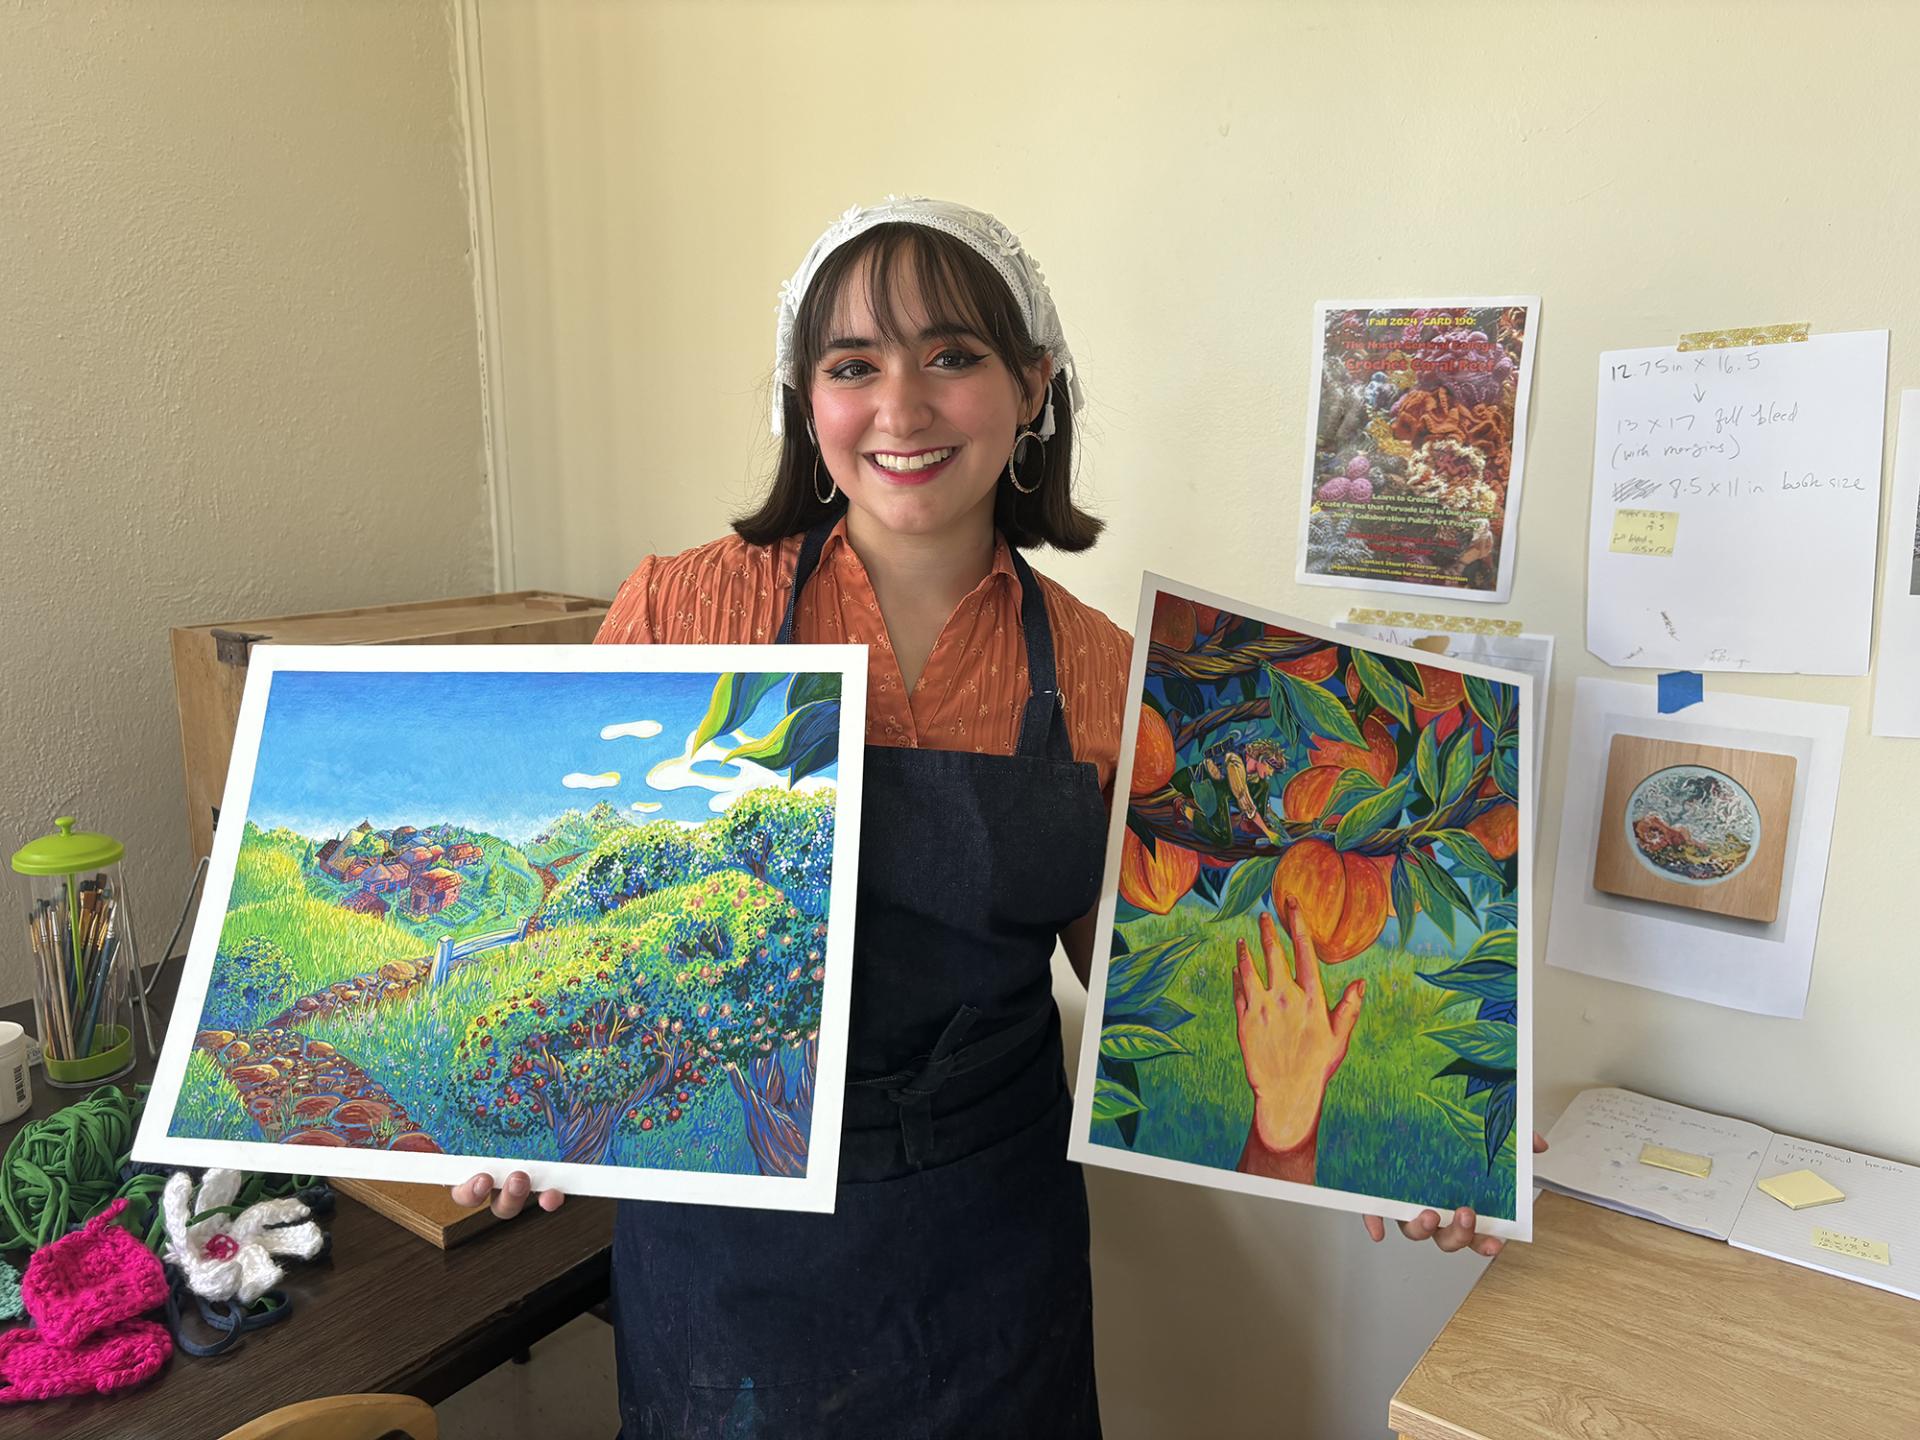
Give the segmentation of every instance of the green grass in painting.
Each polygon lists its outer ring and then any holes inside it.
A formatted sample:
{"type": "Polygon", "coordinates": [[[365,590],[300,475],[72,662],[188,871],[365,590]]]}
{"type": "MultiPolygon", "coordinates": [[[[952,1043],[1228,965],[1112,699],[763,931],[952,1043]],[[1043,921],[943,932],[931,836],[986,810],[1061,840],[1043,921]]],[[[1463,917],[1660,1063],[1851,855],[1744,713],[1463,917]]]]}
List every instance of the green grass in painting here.
{"type": "Polygon", "coordinates": [[[169,1129],[172,1135],[222,1140],[259,1142],[265,1138],[258,1126],[243,1108],[236,1090],[218,1065],[204,1051],[191,1050],[169,1129]]]}
{"type": "MultiPolygon", "coordinates": [[[[1324,1187],[1443,1207],[1467,1205],[1488,1216],[1511,1219],[1513,1152],[1511,1139],[1490,1175],[1483,1151],[1463,1141],[1424,1094],[1439,1093],[1460,1104],[1463,1078],[1431,1079],[1453,1056],[1420,1033],[1441,1023],[1450,995],[1416,977],[1454,964],[1454,952],[1410,953],[1379,944],[1346,963],[1322,966],[1322,981],[1330,1005],[1354,979],[1367,981],[1364,1006],[1345,1061],[1329,1087],[1322,1118],[1315,1182],[1324,1187]]],[[[1213,924],[1207,907],[1185,902],[1167,916],[1147,916],[1118,927],[1136,950],[1180,934],[1203,933],[1207,941],[1179,973],[1165,994],[1195,1015],[1172,1034],[1190,1053],[1160,1057],[1138,1066],[1141,1099],[1146,1103],[1133,1151],[1230,1170],[1237,1164],[1253,1113],[1231,1005],[1235,939],[1245,939],[1260,966],[1255,915],[1213,924]]],[[[1113,1121],[1097,1121],[1089,1136],[1094,1142],[1127,1149],[1113,1121]]],[[[1468,930],[1457,947],[1463,955],[1473,936],[1468,930]]]]}

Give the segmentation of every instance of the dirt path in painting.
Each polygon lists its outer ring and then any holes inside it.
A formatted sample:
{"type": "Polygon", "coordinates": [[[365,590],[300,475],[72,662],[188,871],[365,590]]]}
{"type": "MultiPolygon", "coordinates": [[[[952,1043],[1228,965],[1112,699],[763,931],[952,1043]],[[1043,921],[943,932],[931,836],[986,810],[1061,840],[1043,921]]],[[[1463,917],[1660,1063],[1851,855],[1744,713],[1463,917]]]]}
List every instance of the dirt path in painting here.
{"type": "Polygon", "coordinates": [[[542,902],[559,883],[558,872],[576,860],[582,852],[577,851],[557,858],[550,864],[534,864],[532,868],[541,880],[543,887],[542,902]]]}
{"type": "Polygon", "coordinates": [[[295,1027],[308,1020],[344,1011],[405,1000],[426,983],[432,969],[431,956],[413,960],[387,962],[376,971],[354,976],[299,999],[278,1016],[266,1023],[266,1028],[295,1027]]]}
{"type": "Polygon", "coordinates": [[[311,1039],[288,1027],[277,1025],[245,1032],[210,1030],[197,1034],[194,1045],[207,1052],[234,1085],[243,1106],[269,1139],[284,1143],[440,1153],[440,1147],[375,1078],[328,1043],[311,1039]]]}

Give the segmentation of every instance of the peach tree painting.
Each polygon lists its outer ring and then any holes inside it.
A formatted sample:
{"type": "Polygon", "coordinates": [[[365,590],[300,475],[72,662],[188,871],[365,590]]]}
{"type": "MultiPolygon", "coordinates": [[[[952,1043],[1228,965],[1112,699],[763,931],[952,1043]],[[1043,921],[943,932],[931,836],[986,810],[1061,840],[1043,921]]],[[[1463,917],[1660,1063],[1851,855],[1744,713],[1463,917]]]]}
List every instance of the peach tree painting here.
{"type": "Polygon", "coordinates": [[[1433,657],[1323,636],[1200,602],[1151,583],[1141,620],[1149,631],[1137,715],[1105,973],[1080,1156],[1125,1167],[1141,1156],[1419,1206],[1468,1206],[1498,1220],[1516,1216],[1516,1138],[1522,1093],[1520,787],[1531,770],[1522,752],[1518,685],[1433,657]]]}
{"type": "Polygon", "coordinates": [[[829,969],[836,831],[841,804],[842,674],[825,672],[329,672],[282,669],[273,674],[232,874],[167,1131],[175,1139],[552,1162],[623,1169],[805,1179],[814,1151],[813,1098],[829,969]]]}

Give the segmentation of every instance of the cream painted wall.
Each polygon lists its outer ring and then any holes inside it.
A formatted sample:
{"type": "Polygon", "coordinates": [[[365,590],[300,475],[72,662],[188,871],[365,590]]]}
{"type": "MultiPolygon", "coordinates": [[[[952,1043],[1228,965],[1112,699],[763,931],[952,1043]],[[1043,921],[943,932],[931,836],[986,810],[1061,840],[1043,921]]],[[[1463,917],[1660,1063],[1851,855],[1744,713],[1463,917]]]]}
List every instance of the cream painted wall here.
{"type": "MultiPolygon", "coordinates": [[[[1312,303],[1331,296],[1540,292],[1545,300],[1513,614],[1562,638],[1538,875],[1537,952],[1544,947],[1573,678],[1605,670],[1582,649],[1584,539],[1597,351],[1668,342],[1682,330],[1805,318],[1822,330],[1892,326],[1895,387],[1920,383],[1906,338],[1920,329],[1911,237],[1920,232],[1919,156],[1906,102],[1920,13],[1905,4],[1608,3],[1234,4],[567,3],[479,0],[498,259],[515,564],[520,582],[605,592],[647,551],[669,552],[714,536],[766,475],[765,402],[775,291],[827,220],[892,190],[959,197],[1000,214],[1046,265],[1091,395],[1080,483],[1113,528],[1087,557],[1040,557],[1040,566],[1125,621],[1147,566],[1310,617],[1329,618],[1358,596],[1291,583],[1312,303]]],[[[1103,1399],[1114,1436],[1379,1436],[1388,1395],[1477,1274],[1479,1262],[1394,1243],[1372,1250],[1349,1218],[1093,1173],[1103,1399]]],[[[1903,906],[1920,848],[1896,804],[1920,794],[1920,744],[1869,738],[1867,681],[1713,676],[1711,687],[1854,706],[1814,987],[1804,1022],[1768,1020],[1539,968],[1538,1103],[1550,1119],[1581,1086],[1613,1082],[1917,1162],[1920,978],[1903,906]]]]}
{"type": "MultiPolygon", "coordinates": [[[[143,939],[157,953],[185,893],[189,865],[181,761],[167,638],[168,627],[486,590],[492,574],[464,135],[449,4],[253,5],[208,1],[0,5],[0,569],[6,683],[0,719],[0,845],[9,852],[66,812],[127,842],[143,939]]],[[[27,993],[29,965],[13,931],[0,957],[0,1001],[27,993]]]]}

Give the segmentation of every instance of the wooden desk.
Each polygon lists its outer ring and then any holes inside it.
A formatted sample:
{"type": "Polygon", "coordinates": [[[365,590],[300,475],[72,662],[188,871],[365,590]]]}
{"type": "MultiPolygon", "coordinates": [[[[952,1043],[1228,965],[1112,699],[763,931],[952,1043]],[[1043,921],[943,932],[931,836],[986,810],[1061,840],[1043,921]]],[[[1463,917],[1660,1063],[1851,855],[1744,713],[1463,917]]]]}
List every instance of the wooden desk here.
{"type": "Polygon", "coordinates": [[[1756,1440],[1762,1437],[1899,1437],[1920,1436],[1920,1303],[1560,1196],[1544,1193],[1535,1209],[1535,1242],[1507,1246],[1394,1395],[1388,1421],[1403,1440],[1756,1440]]]}
{"type": "MultiPolygon", "coordinates": [[[[158,1381],[141,1390],[113,1397],[0,1406],[0,1440],[162,1440],[191,1440],[223,1434],[248,1419],[297,1400],[336,1393],[405,1392],[435,1404],[607,1297],[614,1202],[576,1197],[551,1216],[536,1209],[446,1253],[342,1195],[333,1218],[321,1221],[332,1237],[331,1259],[320,1263],[289,1262],[284,1288],[294,1309],[285,1323],[247,1334],[226,1356],[200,1360],[177,1352],[158,1381]]],[[[85,1093],[52,1090],[35,1070],[34,1106],[27,1116],[0,1128],[0,1150],[29,1119],[39,1119],[85,1093]]],[[[171,1002],[176,960],[156,990],[161,1016],[171,1002]]],[[[30,1006],[0,1010],[0,1018],[22,1020],[30,1006]]],[[[148,1060],[128,1079],[145,1081],[154,1067],[148,1060]]]]}

